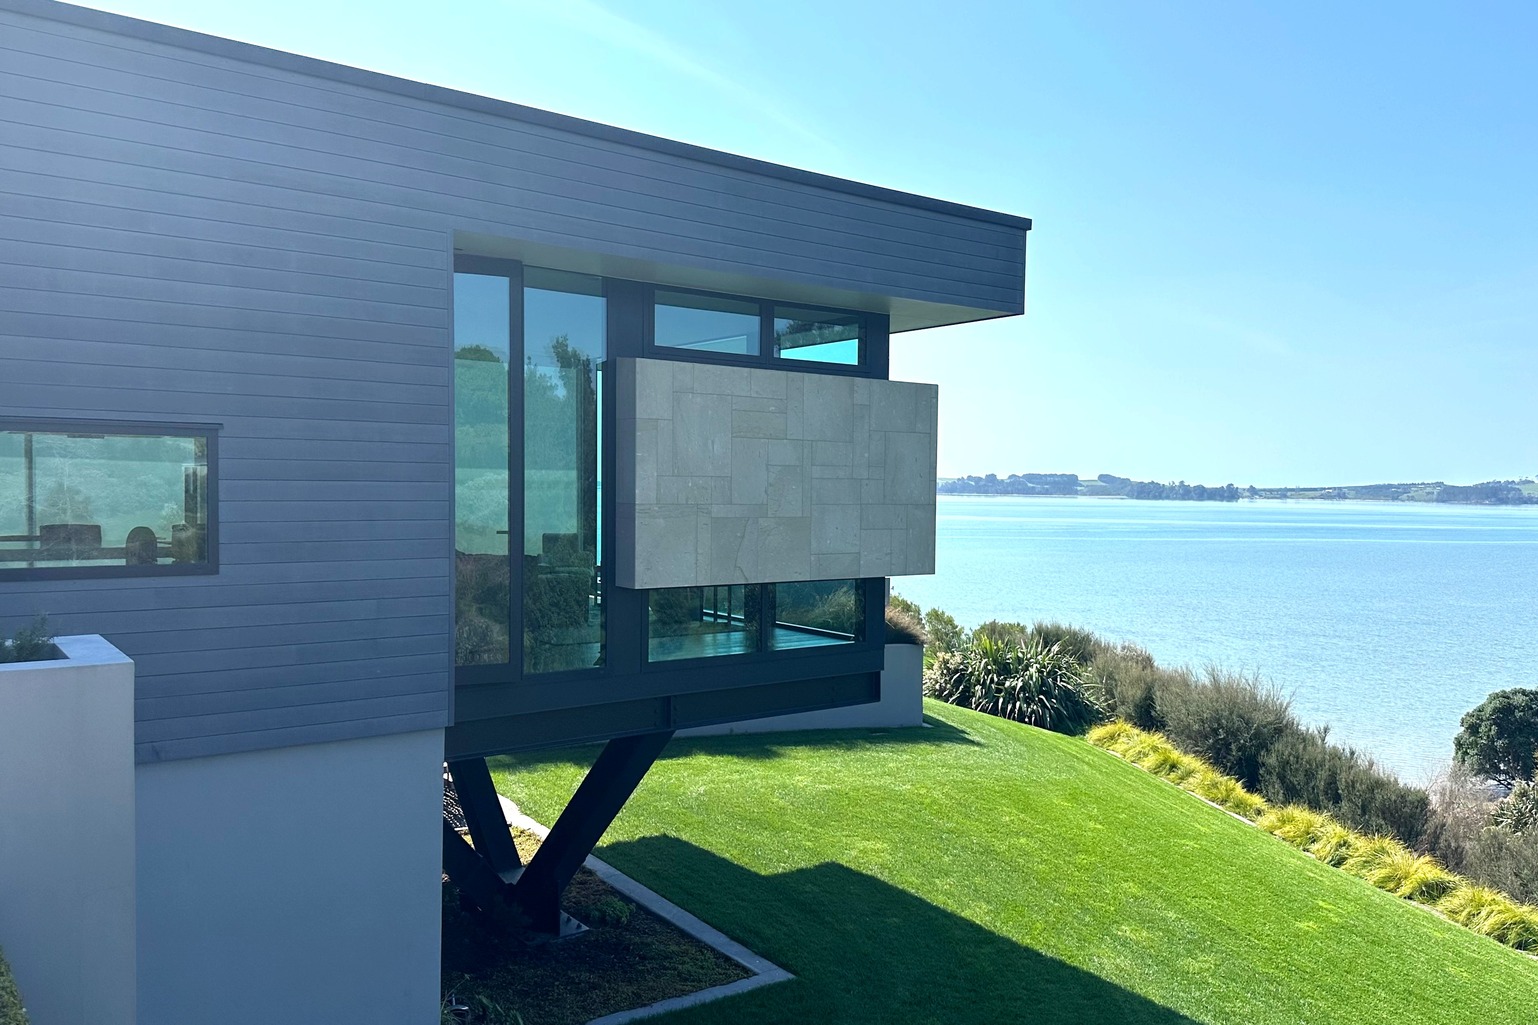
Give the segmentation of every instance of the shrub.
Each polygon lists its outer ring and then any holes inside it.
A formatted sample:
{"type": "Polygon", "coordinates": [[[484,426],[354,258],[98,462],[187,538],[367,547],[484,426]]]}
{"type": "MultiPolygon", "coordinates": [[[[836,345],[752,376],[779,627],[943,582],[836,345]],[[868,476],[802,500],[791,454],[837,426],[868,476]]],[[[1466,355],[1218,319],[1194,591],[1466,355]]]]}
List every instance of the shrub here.
{"type": "Polygon", "coordinates": [[[1515,688],[1492,693],[1478,706],[1463,716],[1454,743],[1454,759],[1477,775],[1508,786],[1517,780],[1533,780],[1538,757],[1538,690],[1515,688]]]}
{"type": "Polygon", "coordinates": [[[933,608],[924,613],[923,622],[924,628],[929,640],[929,647],[933,653],[959,650],[967,644],[968,634],[953,617],[941,610],[933,608]]]}
{"type": "Polygon", "coordinates": [[[1124,644],[1114,648],[1104,648],[1095,655],[1090,667],[1090,676],[1103,690],[1108,711],[1142,729],[1159,730],[1165,725],[1157,716],[1157,695],[1159,687],[1172,674],[1157,667],[1147,651],[1135,645],[1124,644]]]}
{"type": "Polygon", "coordinates": [[[889,609],[896,609],[905,613],[922,622],[923,616],[923,610],[918,604],[892,591],[889,595],[887,604],[889,609]]]}
{"type": "Polygon", "coordinates": [[[17,663],[48,660],[54,658],[53,638],[48,628],[47,617],[39,615],[29,626],[18,629],[10,641],[6,642],[4,635],[0,633],[0,663],[17,663]]]}
{"type": "Polygon", "coordinates": [[[1046,647],[1056,647],[1081,667],[1091,667],[1097,655],[1108,646],[1092,632],[1084,629],[1054,622],[1038,621],[1030,628],[1030,635],[1046,647]]]}
{"type": "Polygon", "coordinates": [[[985,636],[962,650],[938,653],[924,675],[924,691],[928,695],[950,703],[1062,733],[1081,734],[1105,717],[1094,689],[1081,677],[1076,663],[1054,648],[1043,648],[1039,643],[1011,646],[994,643],[985,636]]]}
{"type": "Polygon", "coordinates": [[[1516,836],[1523,836],[1538,827],[1538,785],[1530,781],[1518,781],[1508,796],[1501,800],[1495,805],[1492,815],[1492,821],[1494,825],[1516,836]]]}
{"type": "Polygon", "coordinates": [[[1327,743],[1328,730],[1296,727],[1287,730],[1261,758],[1259,790],[1267,799],[1277,803],[1300,804],[1331,815],[1355,829],[1368,834],[1387,833],[1410,845],[1417,843],[1425,829],[1431,803],[1425,790],[1407,786],[1359,752],[1327,743]]]}
{"type": "Polygon", "coordinates": [[[1030,630],[1023,623],[988,620],[972,631],[971,642],[975,644],[985,640],[1001,646],[1013,647],[1026,645],[1030,639],[1030,630]]]}
{"type": "Polygon", "coordinates": [[[2,951],[0,951],[0,1025],[27,1025],[28,1021],[20,994],[2,951]]]}
{"type": "Polygon", "coordinates": [[[618,897],[610,895],[602,898],[584,908],[582,912],[590,926],[622,926],[627,924],[634,910],[635,906],[618,897]]]}
{"type": "Polygon", "coordinates": [[[1200,755],[1250,788],[1258,786],[1261,758],[1286,731],[1298,728],[1286,700],[1276,689],[1262,684],[1257,680],[1209,669],[1205,680],[1188,687],[1160,687],[1156,696],[1157,712],[1170,739],[1181,749],[1200,755]]]}
{"type": "Polygon", "coordinates": [[[900,643],[916,645],[923,645],[927,643],[927,638],[921,618],[905,608],[890,603],[885,609],[886,643],[900,643]]]}

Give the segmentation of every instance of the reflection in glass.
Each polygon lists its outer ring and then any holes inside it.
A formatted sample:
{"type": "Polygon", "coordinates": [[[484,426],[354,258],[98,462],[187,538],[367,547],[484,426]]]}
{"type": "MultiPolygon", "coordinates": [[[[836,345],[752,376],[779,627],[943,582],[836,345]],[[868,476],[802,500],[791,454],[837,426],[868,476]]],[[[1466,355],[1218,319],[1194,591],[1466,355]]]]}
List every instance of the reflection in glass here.
{"type": "Polygon", "coordinates": [[[777,307],[775,311],[774,330],[775,355],[789,359],[855,366],[860,363],[861,318],[855,314],[844,314],[793,308],[777,307]]]}
{"type": "Polygon", "coordinates": [[[760,314],[758,304],[722,298],[659,290],[655,294],[654,342],[658,346],[722,353],[754,355],[759,353],[760,314]]]}
{"type": "Polygon", "coordinates": [[[714,587],[661,589],[649,592],[648,660],[652,662],[737,654],[758,650],[761,596],[757,585],[712,586],[714,587]]]}
{"type": "Polygon", "coordinates": [[[530,268],[525,270],[524,311],[524,400],[525,436],[523,573],[524,581],[523,668],[532,673],[589,668],[602,664],[604,633],[600,572],[600,367],[605,355],[606,310],[601,278],[530,268]]]}
{"type": "Polygon", "coordinates": [[[0,430],[0,570],[76,566],[156,566],[208,564],[209,558],[208,519],[208,443],[205,437],[53,433],[0,430]]]}
{"type": "Polygon", "coordinates": [[[510,594],[508,552],[508,419],[510,343],[510,281],[506,277],[455,273],[454,282],[456,638],[456,665],[506,664],[510,655],[510,594]]]}
{"type": "Polygon", "coordinates": [[[835,580],[776,584],[773,589],[774,623],[770,644],[774,650],[783,650],[852,642],[863,638],[864,611],[863,590],[857,580],[835,580]]]}

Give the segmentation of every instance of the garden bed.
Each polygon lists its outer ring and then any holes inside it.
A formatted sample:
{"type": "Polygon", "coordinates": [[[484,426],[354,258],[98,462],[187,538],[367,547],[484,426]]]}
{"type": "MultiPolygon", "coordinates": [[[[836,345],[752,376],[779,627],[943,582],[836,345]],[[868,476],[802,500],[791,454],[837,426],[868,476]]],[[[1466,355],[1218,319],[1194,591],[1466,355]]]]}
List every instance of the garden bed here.
{"type": "MultiPolygon", "coordinates": [[[[641,907],[585,868],[579,871],[564,895],[563,908],[589,928],[584,934],[557,941],[523,935],[505,936],[488,927],[478,915],[460,910],[457,889],[444,881],[442,971],[444,992],[470,1008],[468,1022],[511,1025],[515,1011],[526,1025],[578,1025],[604,1015],[640,1007],[748,978],[752,973],[741,964],[641,907]]],[[[525,864],[537,849],[541,838],[516,828],[513,835],[525,864]]]]}

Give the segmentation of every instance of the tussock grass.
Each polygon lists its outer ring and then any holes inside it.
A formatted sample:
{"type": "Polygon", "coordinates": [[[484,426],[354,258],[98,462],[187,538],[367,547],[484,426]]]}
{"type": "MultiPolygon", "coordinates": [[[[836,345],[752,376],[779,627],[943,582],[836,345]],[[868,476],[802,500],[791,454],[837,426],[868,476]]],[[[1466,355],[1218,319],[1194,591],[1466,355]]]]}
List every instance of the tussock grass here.
{"type": "Polygon", "coordinates": [[[1365,878],[1367,873],[1374,871],[1387,862],[1401,855],[1408,853],[1408,849],[1397,839],[1387,836],[1372,836],[1363,838],[1354,843],[1350,854],[1343,863],[1342,868],[1354,875],[1365,878]]]}
{"type": "Polygon", "coordinates": [[[1260,828],[1303,850],[1308,850],[1326,834],[1331,827],[1341,828],[1326,815],[1297,805],[1269,809],[1257,822],[1260,828]]]}
{"type": "Polygon", "coordinates": [[[1209,768],[1196,773],[1189,781],[1188,790],[1221,807],[1251,821],[1258,820],[1269,807],[1264,799],[1247,791],[1240,782],[1209,768]]]}
{"type": "Polygon", "coordinates": [[[1123,720],[1117,720],[1091,728],[1085,738],[1094,746],[1119,752],[1119,747],[1135,738],[1141,731],[1123,720]]]}
{"type": "MultiPolygon", "coordinates": [[[[1458,887],[1462,881],[1432,857],[1417,854],[1402,847],[1398,849],[1383,851],[1373,864],[1354,873],[1373,885],[1397,896],[1421,903],[1433,905],[1458,887]]],[[[1346,859],[1346,868],[1351,871],[1352,860],[1358,856],[1354,853],[1346,859]]]]}
{"type": "Polygon", "coordinates": [[[1335,867],[1341,867],[1349,856],[1358,837],[1353,831],[1338,823],[1331,821],[1309,845],[1305,850],[1322,863],[1335,867]]]}
{"type": "Polygon", "coordinates": [[[1518,904],[1505,895],[1491,888],[1465,883],[1452,890],[1435,906],[1452,920],[1476,932],[1518,949],[1530,951],[1538,950],[1538,908],[1518,904]]]}

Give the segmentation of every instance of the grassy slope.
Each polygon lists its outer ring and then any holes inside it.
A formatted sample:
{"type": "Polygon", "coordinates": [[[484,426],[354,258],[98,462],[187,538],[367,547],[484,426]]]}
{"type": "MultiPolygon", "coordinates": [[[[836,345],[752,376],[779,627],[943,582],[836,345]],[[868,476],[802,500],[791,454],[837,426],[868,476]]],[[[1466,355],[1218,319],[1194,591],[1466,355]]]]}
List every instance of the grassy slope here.
{"type": "MultiPolygon", "coordinates": [[[[670,1022],[988,1022],[1243,1023],[1396,1023],[1522,1025],[1538,1020],[1538,963],[1324,866],[1104,752],[1078,741],[930,702],[933,730],[677,740],[607,835],[600,855],[801,977],[670,1022]]],[[[588,751],[506,762],[498,786],[534,816],[550,821],[584,772],[588,751]]]]}

